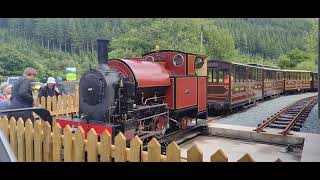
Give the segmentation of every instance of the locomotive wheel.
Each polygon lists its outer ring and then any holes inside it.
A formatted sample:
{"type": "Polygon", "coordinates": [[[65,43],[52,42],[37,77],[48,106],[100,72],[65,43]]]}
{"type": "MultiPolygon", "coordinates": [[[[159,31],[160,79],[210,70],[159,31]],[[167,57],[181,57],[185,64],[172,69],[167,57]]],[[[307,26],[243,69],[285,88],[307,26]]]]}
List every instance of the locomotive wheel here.
{"type": "Polygon", "coordinates": [[[192,118],[186,116],[182,118],[180,122],[180,129],[186,129],[187,128],[190,123],[191,125],[192,118]]]}
{"type": "Polygon", "coordinates": [[[166,118],[163,116],[157,116],[159,117],[155,117],[154,120],[153,124],[154,124],[153,130],[157,132],[156,137],[159,138],[163,136],[164,135],[165,135],[167,128],[168,122],[167,118],[166,118]]]}

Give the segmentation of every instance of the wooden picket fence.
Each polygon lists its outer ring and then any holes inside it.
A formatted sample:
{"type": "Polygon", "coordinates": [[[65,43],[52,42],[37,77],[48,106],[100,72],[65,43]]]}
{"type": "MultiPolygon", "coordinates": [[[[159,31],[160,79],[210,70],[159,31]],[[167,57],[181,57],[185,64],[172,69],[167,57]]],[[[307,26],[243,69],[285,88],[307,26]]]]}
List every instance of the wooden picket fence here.
{"type": "MultiPolygon", "coordinates": [[[[170,143],[167,149],[166,155],[161,155],[161,146],[154,137],[148,144],[148,150],[143,152],[143,143],[136,135],[130,142],[130,147],[127,147],[126,138],[121,132],[116,136],[113,145],[110,134],[106,131],[101,134],[99,140],[94,128],[89,131],[86,138],[83,130],[80,126],[74,134],[68,125],[63,130],[58,124],[54,124],[53,129],[47,121],[36,120],[34,124],[28,119],[25,123],[20,117],[17,122],[13,117],[9,120],[5,117],[0,118],[0,127],[9,140],[12,148],[17,157],[18,162],[104,162],[203,162],[203,154],[197,145],[193,145],[187,152],[187,160],[181,158],[181,148],[174,142],[170,143]]],[[[211,162],[228,162],[228,156],[220,149],[211,156],[211,162]]],[[[245,154],[238,162],[256,162],[249,154],[245,154]]],[[[279,158],[277,161],[281,161],[279,158]]]]}
{"type": "MultiPolygon", "coordinates": [[[[79,111],[79,94],[77,93],[75,94],[73,94],[61,96],[55,97],[57,96],[50,97],[44,98],[46,97],[36,98],[34,101],[35,106],[38,107],[42,107],[47,109],[50,113],[53,118],[54,122],[56,118],[61,116],[65,116],[69,117],[72,114],[78,113],[79,111]]],[[[36,118],[38,118],[37,115],[36,118]]]]}

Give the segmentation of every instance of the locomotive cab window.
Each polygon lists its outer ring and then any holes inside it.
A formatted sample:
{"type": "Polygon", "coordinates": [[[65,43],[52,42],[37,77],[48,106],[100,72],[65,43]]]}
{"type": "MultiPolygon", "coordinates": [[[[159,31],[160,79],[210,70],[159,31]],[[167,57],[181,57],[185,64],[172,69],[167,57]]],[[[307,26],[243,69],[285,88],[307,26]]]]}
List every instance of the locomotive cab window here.
{"type": "Polygon", "coordinates": [[[182,55],[178,54],[174,56],[173,61],[174,66],[179,67],[183,65],[184,61],[184,59],[182,55]]]}
{"type": "Polygon", "coordinates": [[[204,60],[202,58],[198,57],[195,59],[195,68],[198,69],[202,68],[203,64],[204,64],[204,60]]]}

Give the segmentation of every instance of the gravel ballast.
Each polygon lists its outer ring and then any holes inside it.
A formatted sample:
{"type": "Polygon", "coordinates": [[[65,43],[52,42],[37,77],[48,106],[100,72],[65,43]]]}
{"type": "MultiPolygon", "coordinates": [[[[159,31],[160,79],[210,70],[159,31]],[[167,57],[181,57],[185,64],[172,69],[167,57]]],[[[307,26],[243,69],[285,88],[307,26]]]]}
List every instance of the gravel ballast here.
{"type": "Polygon", "coordinates": [[[316,104],[311,111],[308,117],[305,121],[301,129],[300,128],[300,132],[311,133],[315,133],[320,134],[320,119],[318,117],[318,104],[316,104]]]}

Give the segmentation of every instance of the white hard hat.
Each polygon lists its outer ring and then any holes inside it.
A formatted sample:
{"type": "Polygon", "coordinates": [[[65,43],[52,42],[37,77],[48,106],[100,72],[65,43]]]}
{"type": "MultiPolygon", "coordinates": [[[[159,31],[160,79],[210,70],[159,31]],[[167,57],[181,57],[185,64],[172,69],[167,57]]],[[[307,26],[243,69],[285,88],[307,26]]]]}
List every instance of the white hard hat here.
{"type": "Polygon", "coordinates": [[[49,77],[47,81],[47,83],[51,84],[55,84],[56,83],[55,78],[51,77],[49,77]]]}

